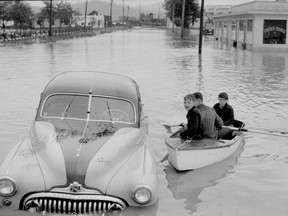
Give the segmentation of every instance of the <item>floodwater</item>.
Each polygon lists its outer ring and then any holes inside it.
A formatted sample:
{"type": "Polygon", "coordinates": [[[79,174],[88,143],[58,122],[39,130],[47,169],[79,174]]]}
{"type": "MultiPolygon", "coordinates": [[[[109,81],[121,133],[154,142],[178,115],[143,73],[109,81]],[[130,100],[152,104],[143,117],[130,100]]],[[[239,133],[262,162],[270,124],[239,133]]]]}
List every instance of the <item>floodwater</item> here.
{"type": "Polygon", "coordinates": [[[230,48],[217,43],[210,37],[204,37],[202,55],[198,54],[198,36],[187,33],[182,41],[178,33],[173,33],[169,30],[149,29],[134,29],[130,31],[120,31],[93,37],[30,43],[0,44],[0,102],[0,141],[1,145],[0,160],[22,138],[28,135],[31,124],[35,116],[40,94],[49,80],[59,72],[75,70],[94,70],[128,75],[139,83],[146,114],[149,118],[149,132],[150,142],[157,162],[159,182],[159,203],[150,209],[137,211],[132,215],[146,215],[145,212],[157,216],[187,215],[200,216],[283,216],[288,214],[288,137],[272,136],[272,132],[288,132],[288,54],[284,52],[270,51],[261,52],[230,48]],[[193,171],[176,173],[166,159],[167,151],[163,139],[168,136],[162,124],[177,124],[185,121],[186,112],[183,106],[183,95],[200,90],[204,96],[204,103],[212,107],[217,101],[217,95],[224,90],[229,94],[229,103],[233,106],[236,118],[245,122],[248,129],[266,131],[268,135],[249,132],[245,134],[245,144],[234,155],[223,161],[207,167],[193,171]]]}

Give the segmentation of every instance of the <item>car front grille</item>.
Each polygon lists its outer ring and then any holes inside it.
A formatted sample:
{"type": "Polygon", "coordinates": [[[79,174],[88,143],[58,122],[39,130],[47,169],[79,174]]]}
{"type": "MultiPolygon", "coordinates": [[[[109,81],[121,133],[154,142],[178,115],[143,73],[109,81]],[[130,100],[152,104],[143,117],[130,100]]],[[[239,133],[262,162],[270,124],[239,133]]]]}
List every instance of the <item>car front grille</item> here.
{"type": "Polygon", "coordinates": [[[75,213],[79,214],[92,213],[100,213],[110,212],[123,211],[126,205],[121,199],[115,197],[100,195],[76,195],[72,194],[50,193],[37,193],[27,196],[23,202],[22,209],[28,211],[33,207],[37,206],[37,211],[40,212],[55,213],[68,214],[75,213]]]}

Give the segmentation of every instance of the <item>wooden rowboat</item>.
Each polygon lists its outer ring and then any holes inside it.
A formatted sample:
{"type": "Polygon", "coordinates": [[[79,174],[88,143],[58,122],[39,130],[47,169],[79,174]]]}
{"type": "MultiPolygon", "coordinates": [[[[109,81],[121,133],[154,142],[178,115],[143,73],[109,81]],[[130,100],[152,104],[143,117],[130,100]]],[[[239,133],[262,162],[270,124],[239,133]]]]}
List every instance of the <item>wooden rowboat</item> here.
{"type": "Polygon", "coordinates": [[[171,137],[164,139],[168,150],[168,159],[171,165],[178,171],[192,170],[207,166],[223,160],[232,155],[238,148],[242,144],[244,144],[244,136],[240,133],[230,140],[219,140],[211,139],[193,140],[190,142],[186,142],[182,141],[179,137],[171,137]]]}

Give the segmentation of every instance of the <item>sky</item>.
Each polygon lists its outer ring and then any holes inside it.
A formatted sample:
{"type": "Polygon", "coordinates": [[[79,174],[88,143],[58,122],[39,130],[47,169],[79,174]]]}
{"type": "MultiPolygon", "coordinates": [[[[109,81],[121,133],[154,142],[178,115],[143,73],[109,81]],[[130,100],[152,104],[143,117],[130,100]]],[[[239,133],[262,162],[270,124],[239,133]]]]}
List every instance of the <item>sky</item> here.
{"type": "MultiPolygon", "coordinates": [[[[253,1],[255,0],[204,0],[204,4],[207,5],[231,5],[240,4],[253,1]]],[[[134,4],[134,3],[138,6],[141,1],[141,5],[147,5],[157,3],[161,4],[166,0],[123,0],[126,2],[130,4],[134,4]]],[[[115,4],[117,1],[117,4],[122,2],[122,0],[114,0],[115,4]]],[[[110,3],[110,0],[103,0],[105,1],[109,1],[110,3]]],[[[201,3],[201,0],[199,0],[199,3],[201,3]]]]}
{"type": "MultiPolygon", "coordinates": [[[[204,0],[204,4],[207,5],[232,5],[244,3],[254,1],[252,0],[204,0]]],[[[124,3],[133,6],[145,5],[154,4],[161,4],[166,0],[124,0],[124,3]]],[[[28,0],[29,3],[33,5],[42,4],[41,1],[42,0],[28,0]]],[[[75,1],[75,3],[80,2],[85,2],[86,0],[65,0],[73,4],[75,1]]],[[[122,4],[123,0],[114,0],[112,1],[116,4],[122,4]]],[[[101,1],[109,2],[112,0],[102,0],[101,1]]],[[[199,0],[199,3],[201,3],[201,0],[199,0]]],[[[88,0],[89,1],[94,1],[92,0],[88,0]]],[[[56,0],[52,0],[54,1],[56,0]]]]}
{"type": "MultiPolygon", "coordinates": [[[[223,4],[227,5],[227,4],[231,5],[244,3],[253,1],[255,0],[204,0],[204,4],[207,5],[223,5],[223,4]]],[[[131,6],[132,4],[139,5],[141,2],[141,5],[146,5],[158,3],[161,4],[166,0],[124,0],[125,3],[129,3],[131,6]]],[[[123,0],[112,0],[115,2],[113,3],[121,4],[123,0]]],[[[101,0],[104,1],[110,2],[110,0],[101,0]]],[[[201,0],[199,0],[199,3],[201,3],[201,0]]]]}

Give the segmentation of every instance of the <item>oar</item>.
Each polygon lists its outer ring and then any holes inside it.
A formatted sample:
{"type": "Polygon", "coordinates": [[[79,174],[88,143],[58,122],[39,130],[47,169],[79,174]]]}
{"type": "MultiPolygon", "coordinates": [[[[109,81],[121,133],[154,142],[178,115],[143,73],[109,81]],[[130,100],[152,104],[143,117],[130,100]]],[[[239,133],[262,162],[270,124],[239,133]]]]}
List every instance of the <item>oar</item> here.
{"type": "Polygon", "coordinates": [[[184,123],[180,123],[182,124],[173,125],[169,125],[165,124],[162,125],[166,128],[167,132],[168,133],[172,133],[171,128],[172,127],[179,127],[179,126],[183,127],[184,125],[184,123]]]}
{"type": "Polygon", "coordinates": [[[270,135],[284,137],[288,138],[288,137],[285,132],[276,132],[278,133],[272,132],[268,132],[257,130],[249,130],[244,128],[240,129],[236,127],[224,126],[222,127],[227,128],[231,129],[229,130],[237,131],[248,132],[261,134],[270,135]]]}

